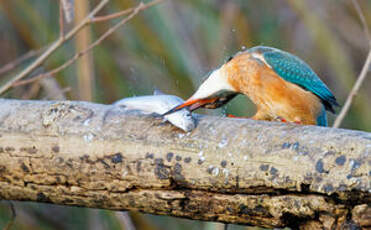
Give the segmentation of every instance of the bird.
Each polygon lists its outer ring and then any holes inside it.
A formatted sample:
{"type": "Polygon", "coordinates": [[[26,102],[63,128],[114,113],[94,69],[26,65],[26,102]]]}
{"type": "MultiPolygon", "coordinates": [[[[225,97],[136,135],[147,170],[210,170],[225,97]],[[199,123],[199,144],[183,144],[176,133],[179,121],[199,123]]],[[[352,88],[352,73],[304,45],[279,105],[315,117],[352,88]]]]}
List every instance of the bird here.
{"type": "Polygon", "coordinates": [[[218,108],[226,104],[238,94],[244,94],[256,105],[256,114],[250,118],[255,120],[278,121],[309,125],[328,126],[326,110],[335,113],[335,107],[339,105],[334,95],[322,80],[318,76],[310,66],[298,57],[290,53],[276,48],[265,46],[256,46],[237,53],[231,57],[222,65],[213,71],[188,100],[165,113],[169,114],[183,108],[187,108],[191,111],[201,108],[213,109],[218,108]]]}

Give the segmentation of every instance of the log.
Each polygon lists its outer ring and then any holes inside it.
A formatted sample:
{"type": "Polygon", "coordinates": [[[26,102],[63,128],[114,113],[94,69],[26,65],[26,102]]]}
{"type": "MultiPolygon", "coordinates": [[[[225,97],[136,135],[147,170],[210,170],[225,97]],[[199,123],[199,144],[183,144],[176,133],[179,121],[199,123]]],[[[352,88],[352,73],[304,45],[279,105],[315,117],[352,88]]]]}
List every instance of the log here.
{"type": "Polygon", "coordinates": [[[144,115],[137,111],[128,111],[108,105],[67,101],[28,101],[0,99],[0,199],[39,202],[116,210],[129,210],[201,220],[257,226],[269,228],[286,227],[305,229],[352,229],[371,226],[371,199],[370,172],[371,133],[349,130],[228,118],[197,115],[197,128],[191,132],[186,133],[154,116],[144,115]]]}

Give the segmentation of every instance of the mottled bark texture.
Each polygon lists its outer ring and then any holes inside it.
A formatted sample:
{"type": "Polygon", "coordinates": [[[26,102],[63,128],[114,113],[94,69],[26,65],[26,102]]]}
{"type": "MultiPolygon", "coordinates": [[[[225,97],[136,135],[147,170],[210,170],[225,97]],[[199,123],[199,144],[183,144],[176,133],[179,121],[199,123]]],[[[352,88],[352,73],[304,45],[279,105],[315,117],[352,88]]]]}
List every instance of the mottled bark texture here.
{"type": "Polygon", "coordinates": [[[129,111],[105,105],[79,102],[58,102],[24,101],[0,99],[0,197],[4,199],[42,202],[117,210],[132,210],[161,215],[169,215],[201,220],[217,221],[267,227],[289,227],[305,229],[353,229],[370,226],[370,170],[371,134],[357,131],[254,121],[246,119],[232,119],[210,116],[197,116],[199,127],[187,134],[156,117],[140,115],[137,111],[129,111]]]}

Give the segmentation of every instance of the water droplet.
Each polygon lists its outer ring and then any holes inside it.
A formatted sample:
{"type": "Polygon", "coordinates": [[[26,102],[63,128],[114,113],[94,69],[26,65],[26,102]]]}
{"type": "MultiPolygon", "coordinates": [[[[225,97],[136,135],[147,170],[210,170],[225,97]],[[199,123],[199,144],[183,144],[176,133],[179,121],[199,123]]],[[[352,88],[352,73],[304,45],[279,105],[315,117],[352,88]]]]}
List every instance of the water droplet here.
{"type": "Polygon", "coordinates": [[[223,169],[223,173],[227,178],[229,175],[229,170],[227,169],[223,169]]]}
{"type": "Polygon", "coordinates": [[[223,139],[219,142],[218,146],[219,148],[223,148],[224,147],[228,144],[228,140],[227,139],[223,139]]]}
{"type": "Polygon", "coordinates": [[[91,120],[92,119],[88,119],[86,120],[85,120],[83,124],[84,126],[88,126],[91,120]]]}
{"type": "Polygon", "coordinates": [[[219,168],[218,167],[214,167],[216,168],[213,168],[212,173],[213,176],[218,176],[219,172],[219,168]]]}
{"type": "Polygon", "coordinates": [[[89,133],[83,136],[83,137],[85,141],[86,142],[90,142],[94,139],[94,135],[91,133],[89,133]]]}

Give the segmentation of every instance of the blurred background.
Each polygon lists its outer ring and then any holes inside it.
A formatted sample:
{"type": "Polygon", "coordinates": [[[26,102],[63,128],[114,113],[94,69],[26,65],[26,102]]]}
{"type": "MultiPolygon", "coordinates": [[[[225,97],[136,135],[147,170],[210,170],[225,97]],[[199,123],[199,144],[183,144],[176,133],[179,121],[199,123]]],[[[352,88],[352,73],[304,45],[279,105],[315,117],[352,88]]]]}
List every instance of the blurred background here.
{"type": "MultiPolygon", "coordinates": [[[[123,97],[152,94],[154,89],[159,89],[166,93],[177,95],[185,99],[190,96],[211,70],[224,63],[230,56],[241,50],[258,45],[272,46],[291,52],[306,61],[332,90],[339,102],[343,104],[363,65],[369,48],[357,13],[350,0],[259,0],[198,0],[176,1],[167,0],[141,13],[88,54],[68,68],[52,77],[11,89],[1,96],[6,98],[52,100],[82,100],[108,104],[123,97]]],[[[59,37],[59,6],[56,0],[6,0],[0,2],[0,85],[4,84],[32,62],[42,50],[59,37]],[[7,65],[25,54],[29,56],[19,64],[9,69],[7,65]]],[[[17,217],[13,229],[124,229],[121,222],[114,212],[99,210],[27,203],[16,203],[17,217]]],[[[29,77],[52,69],[62,64],[76,53],[84,48],[120,20],[114,20],[95,24],[85,29],[56,52],[39,68],[34,71],[29,77]]],[[[134,225],[139,229],[223,229],[223,225],[168,217],[131,213],[134,225]]],[[[343,128],[371,131],[371,82],[368,77],[363,85],[342,125],[343,128]]],[[[254,115],[255,109],[246,97],[238,96],[227,106],[221,109],[197,112],[219,115],[229,113],[239,116],[254,115]]],[[[75,0],[75,14],[74,21],[65,25],[65,31],[71,30],[99,1],[95,0],[75,0]]],[[[140,1],[132,0],[112,0],[98,15],[114,13],[136,5],[140,1]]],[[[8,205],[0,201],[0,227],[5,226],[11,215],[8,205]]],[[[369,26],[371,24],[371,0],[358,0],[369,26]]],[[[229,229],[245,229],[246,227],[234,225],[229,229]]],[[[330,114],[330,124],[335,117],[330,114]]]]}

